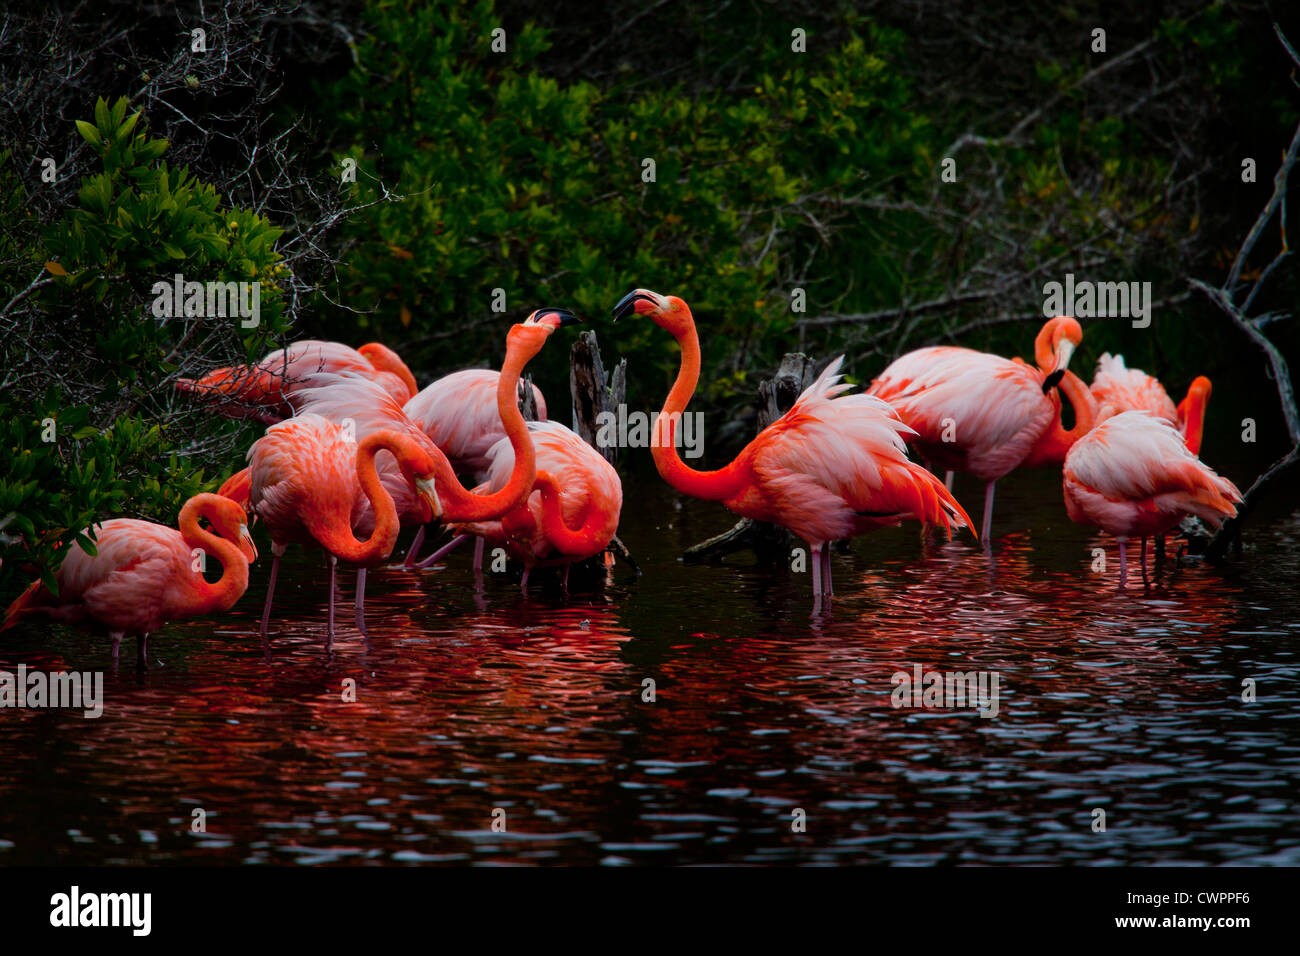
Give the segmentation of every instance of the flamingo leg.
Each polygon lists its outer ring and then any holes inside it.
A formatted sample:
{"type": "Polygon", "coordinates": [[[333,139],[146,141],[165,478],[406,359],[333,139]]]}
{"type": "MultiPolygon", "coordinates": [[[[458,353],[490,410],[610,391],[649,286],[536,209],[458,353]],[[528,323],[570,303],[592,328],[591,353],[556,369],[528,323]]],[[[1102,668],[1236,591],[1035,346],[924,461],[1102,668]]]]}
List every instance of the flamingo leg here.
{"type": "Polygon", "coordinates": [[[147,666],[147,644],[148,634],[143,632],[138,636],[137,647],[137,663],[138,667],[143,668],[147,666]]]}
{"type": "Polygon", "coordinates": [[[124,636],[124,632],[111,632],[112,644],[112,658],[115,665],[118,661],[120,656],[120,645],[124,636]]]}
{"type": "Polygon", "coordinates": [[[823,591],[822,550],[820,544],[811,547],[812,557],[812,569],[814,596],[813,614],[820,613],[822,603],[823,591]]]}
{"type": "Polygon", "coordinates": [[[1155,564],[1158,569],[1163,566],[1167,558],[1166,547],[1166,539],[1164,534],[1155,536],[1154,552],[1155,564]]]}
{"type": "Polygon", "coordinates": [[[945,486],[948,491],[951,492],[954,484],[955,472],[951,470],[947,470],[945,476],[945,486]]]}
{"type": "Polygon", "coordinates": [[[1120,573],[1120,578],[1119,589],[1124,589],[1126,585],[1127,570],[1126,563],[1126,537],[1119,537],[1120,573]]]}
{"type": "Polygon", "coordinates": [[[986,484],[984,509],[981,530],[981,539],[986,548],[991,547],[990,539],[996,479],[986,484]]]}
{"type": "Polygon", "coordinates": [[[529,575],[530,575],[530,567],[525,567],[521,581],[521,590],[526,596],[529,575]]]}
{"type": "Polygon", "coordinates": [[[832,580],[832,550],[828,546],[823,556],[823,591],[825,596],[829,597],[834,595],[832,580]]]}
{"type": "Polygon", "coordinates": [[[416,566],[416,561],[425,537],[426,525],[421,525],[407,553],[404,563],[404,567],[409,568],[416,566]]]}
{"type": "Polygon", "coordinates": [[[273,560],[260,628],[261,636],[265,642],[267,635],[273,597],[277,580],[280,555],[275,553],[273,560]]]}
{"type": "Polygon", "coordinates": [[[568,593],[568,586],[569,574],[571,567],[571,563],[565,563],[562,578],[562,591],[567,597],[568,593]]]}
{"type": "Polygon", "coordinates": [[[1147,555],[1147,539],[1145,536],[1140,538],[1141,558],[1141,571],[1144,584],[1148,582],[1147,555]]]}
{"type": "Polygon", "coordinates": [[[477,576],[482,574],[482,570],[485,551],[485,539],[479,536],[476,540],[473,568],[477,576]]]}
{"type": "Polygon", "coordinates": [[[420,569],[425,568],[435,563],[463,544],[469,539],[470,535],[458,535],[441,548],[437,550],[427,558],[413,566],[420,569]]]}
{"type": "Polygon", "coordinates": [[[366,630],[364,615],[364,600],[367,568],[362,567],[357,570],[355,604],[355,623],[358,630],[365,634],[366,630]]]}
{"type": "Polygon", "coordinates": [[[330,572],[328,599],[328,627],[327,631],[328,641],[328,647],[332,647],[335,628],[335,599],[336,571],[337,559],[331,554],[328,559],[330,572]]]}

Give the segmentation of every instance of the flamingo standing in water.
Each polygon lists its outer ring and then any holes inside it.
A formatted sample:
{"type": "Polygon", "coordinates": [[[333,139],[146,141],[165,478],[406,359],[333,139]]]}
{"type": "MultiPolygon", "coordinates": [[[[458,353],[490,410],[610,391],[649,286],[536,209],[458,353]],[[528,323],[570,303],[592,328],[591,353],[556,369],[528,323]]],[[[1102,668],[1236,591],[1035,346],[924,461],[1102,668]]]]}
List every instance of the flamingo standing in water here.
{"type": "Polygon", "coordinates": [[[121,639],[128,634],[138,635],[138,660],[144,663],[148,636],[170,620],[205,615],[228,610],[248,588],[248,564],[258,556],[246,523],[245,512],[234,500],[204,492],[189,499],[179,513],[178,529],[143,520],[119,518],[105,521],[94,528],[96,553],[92,556],[78,544],[70,550],[55,576],[59,594],[53,594],[39,581],[32,584],[10,605],[0,630],[7,629],[28,615],[42,615],[73,623],[93,623],[107,629],[112,639],[114,661],[119,657],[121,639]],[[216,557],[223,569],[219,581],[210,584],[203,576],[204,556],[216,557]],[[212,531],[199,526],[200,519],[207,519],[212,531]]]}
{"type": "Polygon", "coordinates": [[[396,353],[380,343],[369,343],[356,350],[336,342],[303,339],[284,349],[273,351],[255,365],[218,368],[197,379],[178,379],[175,384],[177,389],[211,402],[220,414],[233,418],[254,418],[271,425],[293,414],[288,399],[308,375],[319,372],[353,372],[373,379],[400,403],[407,401],[418,389],[410,370],[396,353]]]}
{"type": "MultiPolygon", "coordinates": [[[[457,472],[470,472],[480,482],[485,481],[492,460],[488,452],[507,435],[495,402],[501,373],[488,369],[470,369],[454,372],[435,381],[410,399],[403,407],[403,411],[446,455],[457,472]]],[[[405,563],[408,568],[414,566],[426,532],[422,524],[408,552],[405,563]]],[[[532,385],[539,420],[547,420],[547,406],[540,389],[532,385]]],[[[483,541],[480,537],[476,546],[474,567],[476,571],[482,567],[483,541]]]]}
{"type": "MultiPolygon", "coordinates": [[[[296,417],[273,426],[249,451],[252,505],[272,532],[274,560],[261,629],[265,638],[280,557],[290,541],[317,542],[330,553],[329,634],[333,636],[333,592],[337,557],[365,567],[381,563],[391,554],[401,520],[393,491],[403,498],[402,514],[413,522],[490,520],[513,510],[527,498],[536,475],[533,445],[515,399],[520,374],[557,328],[579,320],[567,310],[542,308],[511,328],[497,392],[497,410],[517,459],[509,481],[493,494],[477,495],[461,486],[447,457],[405,416],[393,400],[377,395],[374,386],[321,372],[292,399],[300,405],[296,417]],[[383,450],[394,456],[396,467],[386,466],[381,480],[374,459],[383,450]],[[346,441],[345,420],[352,419],[353,437],[362,436],[359,445],[346,441]],[[364,545],[353,536],[357,528],[372,532],[364,545]]],[[[357,627],[364,630],[364,576],[359,570],[356,609],[357,627]]]]}
{"type": "Polygon", "coordinates": [[[1068,514],[1074,522],[1095,525],[1118,538],[1120,553],[1120,588],[1126,584],[1126,544],[1129,537],[1140,536],[1142,574],[1146,578],[1146,537],[1165,534],[1186,516],[1195,514],[1217,529],[1225,518],[1234,516],[1242,497],[1233,483],[1215,473],[1192,453],[1175,425],[1144,410],[1130,410],[1107,419],[1073,445],[1063,465],[1063,493],[1068,514]]]}
{"type": "Polygon", "coordinates": [[[1035,341],[1036,368],[1021,361],[959,347],[928,347],[909,352],[893,362],[873,382],[867,392],[890,403],[916,436],[908,440],[921,456],[949,470],[969,472],[986,483],[981,538],[989,546],[996,481],[1016,468],[1061,462],[1072,445],[1093,427],[1097,410],[1086,385],[1067,370],[1068,361],[1082,338],[1082,329],[1074,318],[1059,316],[1046,322],[1035,341]],[[1054,387],[1059,385],[1073,407],[1076,425],[1067,431],[1060,422],[1061,401],[1054,387]]]}
{"type": "MultiPolygon", "coordinates": [[[[534,489],[525,503],[495,521],[453,524],[458,537],[421,564],[433,563],[470,536],[496,547],[503,547],[509,555],[525,564],[521,587],[526,593],[529,574],[534,566],[563,564],[566,591],[570,565],[602,553],[616,534],[623,500],[621,482],[616,470],[604,457],[570,429],[556,422],[530,422],[528,426],[535,450],[537,471],[534,489]]],[[[508,440],[502,439],[490,449],[487,482],[477,490],[483,492],[504,487],[514,467],[514,452],[508,440]]]]}
{"type": "Polygon", "coordinates": [[[638,289],[624,297],[613,310],[615,320],[634,314],[645,315],[673,335],[682,349],[679,373],[654,428],[652,454],[660,475],[674,488],[693,497],[720,502],[737,515],[784,526],[809,544],[812,555],[814,614],[820,612],[823,594],[832,595],[831,562],[821,555],[826,543],[911,519],[946,527],[971,527],[969,517],[940,481],[924,468],[908,460],[903,436],[911,433],[887,402],[866,394],[841,395],[851,387],[838,382],[842,357],[834,361],[802,394],[792,408],[749,443],[729,465],[714,471],[698,472],[683,464],[675,445],[675,428],[698,383],[701,363],[699,340],[691,310],[681,298],[638,289]]]}
{"type": "Polygon", "coordinates": [[[1098,361],[1098,366],[1090,391],[1099,406],[1110,405],[1115,412],[1144,409],[1178,426],[1188,448],[1194,455],[1199,453],[1203,435],[1204,420],[1211,391],[1211,382],[1206,376],[1198,376],[1191,382],[1184,400],[1176,406],[1164,388],[1158,380],[1139,369],[1127,367],[1123,357],[1104,353],[1098,361]]]}

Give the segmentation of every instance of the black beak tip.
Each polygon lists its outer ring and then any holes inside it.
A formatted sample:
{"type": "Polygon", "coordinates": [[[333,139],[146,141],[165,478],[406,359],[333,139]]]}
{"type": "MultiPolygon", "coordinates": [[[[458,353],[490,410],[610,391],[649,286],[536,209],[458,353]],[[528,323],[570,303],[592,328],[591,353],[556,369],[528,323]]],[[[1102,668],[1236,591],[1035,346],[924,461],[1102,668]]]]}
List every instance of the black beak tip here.
{"type": "Polygon", "coordinates": [[[579,324],[583,322],[583,318],[574,313],[570,310],[561,308],[548,307],[538,311],[539,317],[546,315],[553,315],[559,318],[561,327],[575,324],[579,324]]]}
{"type": "Polygon", "coordinates": [[[643,299],[650,301],[649,297],[636,290],[634,290],[621,299],[611,312],[612,317],[615,322],[632,314],[635,310],[636,302],[643,299]]]}
{"type": "Polygon", "coordinates": [[[1057,386],[1065,374],[1065,369],[1059,369],[1049,374],[1044,380],[1042,390],[1044,394],[1048,393],[1052,388],[1057,386]]]}

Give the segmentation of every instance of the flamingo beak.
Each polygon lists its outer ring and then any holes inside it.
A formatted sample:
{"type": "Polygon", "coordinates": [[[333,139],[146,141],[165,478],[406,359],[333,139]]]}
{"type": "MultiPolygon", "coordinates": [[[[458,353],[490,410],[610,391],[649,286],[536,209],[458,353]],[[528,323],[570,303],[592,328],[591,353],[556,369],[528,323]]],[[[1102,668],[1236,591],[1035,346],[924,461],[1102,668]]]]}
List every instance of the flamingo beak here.
{"type": "Polygon", "coordinates": [[[239,538],[240,548],[244,555],[250,563],[256,561],[258,557],[258,553],[250,532],[248,525],[242,523],[239,528],[239,538]]]}
{"type": "Polygon", "coordinates": [[[658,304],[654,297],[641,290],[634,290],[618,302],[611,314],[615,322],[632,314],[637,311],[636,306],[638,302],[645,301],[657,306],[658,304]]]}
{"type": "Polygon", "coordinates": [[[1045,377],[1042,389],[1045,395],[1050,389],[1058,385],[1064,375],[1076,345],[1068,339],[1064,339],[1057,345],[1057,360],[1053,371],[1045,377]]]}
{"type": "Polygon", "coordinates": [[[584,320],[581,317],[569,310],[556,308],[549,308],[543,311],[543,315],[550,316],[557,316],[559,319],[559,327],[583,323],[584,320]]]}
{"type": "Polygon", "coordinates": [[[442,508],[433,478],[417,478],[414,483],[418,494],[428,505],[435,518],[441,518],[442,508]]]}

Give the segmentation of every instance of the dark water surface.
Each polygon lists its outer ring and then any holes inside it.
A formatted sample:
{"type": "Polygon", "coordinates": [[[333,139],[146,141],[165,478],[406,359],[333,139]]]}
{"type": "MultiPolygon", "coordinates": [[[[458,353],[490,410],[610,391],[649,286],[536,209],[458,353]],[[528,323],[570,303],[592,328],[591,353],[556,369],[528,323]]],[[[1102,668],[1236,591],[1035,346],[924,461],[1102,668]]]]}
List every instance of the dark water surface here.
{"type": "MultiPolygon", "coordinates": [[[[369,644],[351,626],[352,574],[340,575],[339,636],[332,657],[323,653],[325,568],[319,555],[294,550],[282,570],[271,662],[255,634],[270,557],[254,566],[252,589],[229,615],[168,626],[151,641],[151,668],[137,673],[131,641],[117,673],[105,673],[105,716],[91,721],[72,711],[0,711],[0,865],[55,863],[1081,863],[1300,863],[1300,598],[1300,519],[1282,517],[1254,526],[1244,558],[1227,569],[1168,567],[1154,588],[1115,594],[1115,543],[1065,519],[1058,473],[1017,473],[999,489],[992,562],[968,539],[922,544],[916,525],[871,534],[834,558],[837,594],[831,615],[812,620],[809,575],[755,566],[743,555],[722,566],[686,567],[675,560],[681,549],[732,524],[720,506],[675,498],[653,475],[630,479],[621,534],[645,571],[635,582],[622,564],[603,591],[578,584],[567,601],[549,576],[525,601],[514,582],[491,575],[477,595],[465,549],[442,570],[373,573],[368,596],[369,644]],[[1000,714],[892,708],[890,676],[915,664],[944,671],[990,670],[1000,673],[1000,714]],[[1107,548],[1110,573],[1090,571],[1095,546],[1107,548]],[[194,808],[207,812],[207,834],[189,832],[194,808]],[[344,678],[356,680],[357,703],[341,701],[344,678]],[[1242,703],[1243,678],[1256,681],[1257,701],[1242,703]],[[505,810],[507,832],[492,832],[493,808],[505,810]],[[806,833],[791,832],[794,809],[806,811],[806,833]],[[1094,808],[1106,810],[1106,832],[1092,832],[1094,808]],[[644,679],[656,681],[657,700],[642,701],[644,679]]],[[[0,668],[109,669],[109,640],[32,624],[0,636],[0,668]]],[[[979,488],[959,482],[958,495],[977,514],[979,488]]]]}

